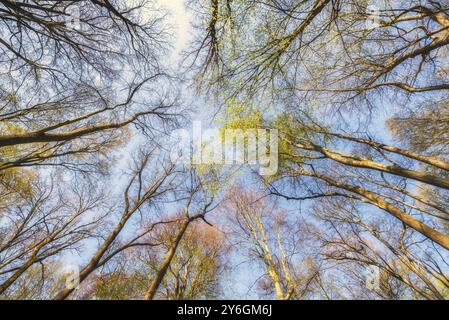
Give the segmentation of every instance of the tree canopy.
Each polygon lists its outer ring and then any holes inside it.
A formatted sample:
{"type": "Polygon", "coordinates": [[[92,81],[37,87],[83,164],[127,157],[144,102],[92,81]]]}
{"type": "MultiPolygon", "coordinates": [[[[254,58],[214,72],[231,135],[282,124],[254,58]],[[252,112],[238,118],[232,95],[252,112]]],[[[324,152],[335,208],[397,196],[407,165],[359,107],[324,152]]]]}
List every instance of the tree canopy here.
{"type": "Polygon", "coordinates": [[[0,10],[0,299],[207,299],[266,298],[284,300],[321,299],[449,299],[449,1],[424,0],[401,1],[285,0],[178,0],[167,6],[163,1],[131,0],[84,0],[80,1],[2,0],[0,10]],[[171,6],[189,18],[191,37],[181,49],[175,36],[185,36],[185,30],[176,29],[178,17],[171,6]],[[275,165],[275,174],[265,174],[261,167],[275,165]],[[368,286],[366,272],[372,270],[375,282],[368,286]],[[181,149],[177,137],[188,143],[181,149]]]}

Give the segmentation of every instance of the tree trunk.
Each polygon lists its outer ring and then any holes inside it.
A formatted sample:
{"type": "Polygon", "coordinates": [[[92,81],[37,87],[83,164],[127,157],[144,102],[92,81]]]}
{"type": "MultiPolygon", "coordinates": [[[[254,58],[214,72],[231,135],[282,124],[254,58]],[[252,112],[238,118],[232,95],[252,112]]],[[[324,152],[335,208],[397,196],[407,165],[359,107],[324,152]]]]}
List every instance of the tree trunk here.
{"type": "Polygon", "coordinates": [[[329,177],[315,173],[308,172],[303,169],[302,174],[304,175],[316,177],[336,187],[358,194],[367,199],[367,202],[389,213],[407,225],[443,247],[449,251],[449,236],[446,235],[432,228],[388,202],[379,197],[374,193],[361,187],[347,184],[339,182],[329,177]]]}
{"type": "Polygon", "coordinates": [[[152,280],[148,289],[144,297],[145,300],[152,300],[154,297],[164,277],[165,276],[182,238],[187,228],[191,221],[190,219],[187,219],[182,225],[180,230],[175,239],[173,243],[169,249],[159,269],[156,274],[152,280]]]}

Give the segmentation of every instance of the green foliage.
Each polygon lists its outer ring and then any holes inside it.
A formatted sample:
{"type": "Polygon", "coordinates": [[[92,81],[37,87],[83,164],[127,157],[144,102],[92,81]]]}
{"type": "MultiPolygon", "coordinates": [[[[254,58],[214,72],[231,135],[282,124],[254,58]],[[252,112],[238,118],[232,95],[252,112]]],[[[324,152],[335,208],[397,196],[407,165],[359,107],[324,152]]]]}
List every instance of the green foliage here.
{"type": "MultiPolygon", "coordinates": [[[[215,121],[220,125],[220,129],[219,137],[224,144],[225,132],[228,129],[239,129],[243,130],[250,129],[258,129],[263,127],[264,121],[261,112],[254,107],[244,103],[240,103],[233,99],[232,99],[224,110],[222,115],[215,121]]],[[[231,184],[235,176],[236,172],[232,171],[226,171],[222,164],[206,164],[205,163],[194,165],[196,173],[201,177],[203,188],[208,191],[214,196],[231,184]]],[[[247,137],[245,137],[245,143],[247,143],[247,137]]]]}
{"type": "Polygon", "coordinates": [[[91,290],[87,296],[91,298],[103,300],[116,300],[139,299],[144,293],[149,280],[146,276],[138,272],[134,272],[133,274],[127,274],[124,272],[116,272],[106,275],[102,275],[95,279],[91,290]]]}
{"type": "MultiPolygon", "coordinates": [[[[8,189],[13,190],[26,196],[31,194],[31,185],[32,181],[36,178],[36,174],[32,171],[27,169],[19,168],[12,168],[8,169],[0,170],[0,183],[1,187],[8,189]]],[[[8,146],[0,148],[0,166],[5,161],[12,158],[16,158],[22,151],[20,146],[8,146]]],[[[0,131],[2,135],[15,134],[24,132],[24,129],[17,125],[12,123],[4,122],[0,124],[0,131]]]]}
{"type": "Polygon", "coordinates": [[[291,142],[304,137],[305,135],[305,128],[299,124],[296,118],[291,113],[286,113],[278,116],[275,121],[275,127],[279,130],[281,137],[279,144],[280,163],[286,165],[289,159],[290,161],[293,155],[297,155],[297,151],[291,142]]]}
{"type": "Polygon", "coordinates": [[[221,129],[223,134],[226,129],[257,129],[263,127],[264,121],[262,114],[257,108],[248,104],[238,102],[234,99],[232,99],[225,108],[223,117],[217,121],[222,123],[221,129]]]}

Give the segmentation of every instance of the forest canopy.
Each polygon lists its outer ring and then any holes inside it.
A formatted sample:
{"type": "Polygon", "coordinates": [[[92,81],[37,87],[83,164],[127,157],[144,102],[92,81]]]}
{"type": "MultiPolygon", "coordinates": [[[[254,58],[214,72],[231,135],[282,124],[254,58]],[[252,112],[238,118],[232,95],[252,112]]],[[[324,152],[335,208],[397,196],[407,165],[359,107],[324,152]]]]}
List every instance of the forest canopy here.
{"type": "Polygon", "coordinates": [[[0,299],[146,299],[182,300],[201,299],[414,299],[449,300],[449,1],[260,0],[84,0],[78,1],[0,0],[0,299]]]}

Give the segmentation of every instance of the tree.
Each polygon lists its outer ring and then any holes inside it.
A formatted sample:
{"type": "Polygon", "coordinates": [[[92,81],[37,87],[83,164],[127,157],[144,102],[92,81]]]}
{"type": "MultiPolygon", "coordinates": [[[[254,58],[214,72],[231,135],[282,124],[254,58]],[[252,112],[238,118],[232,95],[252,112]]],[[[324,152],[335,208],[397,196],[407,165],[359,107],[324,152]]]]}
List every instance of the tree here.
{"type": "Polygon", "coordinates": [[[326,222],[321,231],[315,233],[322,243],[323,254],[328,261],[333,261],[341,265],[345,272],[360,282],[359,291],[368,297],[376,296],[386,299],[409,299],[413,298],[434,300],[447,299],[448,285],[448,275],[445,269],[447,255],[439,254],[425,243],[416,241],[415,232],[403,224],[399,227],[397,222],[391,219],[380,219],[374,216],[365,217],[360,213],[365,209],[352,200],[336,201],[332,198],[320,203],[315,209],[317,215],[326,222]],[[367,289],[365,276],[370,267],[374,267],[378,270],[373,275],[374,284],[367,289]],[[397,229],[402,229],[398,234],[397,229]]]}
{"type": "MultiPolygon", "coordinates": [[[[437,187],[444,193],[447,189],[448,179],[430,174],[423,169],[412,169],[415,161],[428,167],[446,171],[449,166],[445,161],[380,143],[370,139],[359,138],[351,135],[335,133],[313,121],[296,118],[294,114],[283,114],[273,121],[265,121],[259,117],[258,123],[251,122],[255,128],[275,127],[280,130],[279,161],[282,167],[275,178],[264,179],[271,193],[292,200],[304,201],[330,197],[344,197],[370,204],[390,214],[446,249],[449,248],[449,239],[444,232],[444,223],[447,218],[447,209],[428,197],[414,194],[412,187],[401,183],[419,182],[422,186],[437,187]],[[429,224],[410,215],[400,207],[403,205],[422,213],[431,219],[429,224]],[[337,149],[340,143],[346,143],[346,148],[351,147],[357,152],[347,153],[337,149]],[[315,184],[307,183],[305,177],[310,177],[315,184]],[[421,208],[422,203],[430,208],[421,208]],[[415,205],[416,200],[420,205],[415,205]],[[364,186],[360,185],[363,180],[364,186]],[[283,192],[281,188],[288,191],[283,192]]],[[[236,118],[240,124],[247,119],[254,119],[253,113],[246,110],[231,116],[228,120],[231,124],[236,118]]]]}
{"type": "Polygon", "coordinates": [[[396,138],[410,147],[414,151],[427,154],[444,159],[448,158],[447,150],[449,140],[447,136],[449,129],[447,101],[428,105],[420,111],[407,110],[389,119],[388,126],[396,138]]]}
{"type": "Polygon", "coordinates": [[[260,282],[261,288],[269,294],[274,294],[278,300],[303,299],[318,294],[319,288],[317,286],[321,272],[319,263],[312,254],[307,251],[307,239],[299,228],[295,228],[295,222],[289,221],[288,215],[277,207],[276,204],[271,205],[261,196],[237,187],[230,191],[228,209],[233,215],[234,236],[240,245],[244,247],[245,255],[255,259],[261,264],[265,274],[260,282]]]}
{"type": "MultiPolygon", "coordinates": [[[[79,278],[80,283],[99,268],[105,264],[116,255],[130,247],[152,245],[144,241],[140,242],[157,224],[166,222],[162,220],[158,220],[150,224],[142,231],[135,236],[123,243],[118,242],[119,236],[127,223],[133,216],[141,211],[146,206],[149,210],[152,204],[157,202],[173,191],[176,186],[175,181],[177,170],[175,166],[169,162],[168,164],[161,164],[156,157],[156,152],[154,149],[140,152],[140,160],[136,161],[135,166],[130,175],[130,179],[123,193],[123,201],[119,206],[120,213],[118,219],[112,229],[107,231],[94,254],[80,271],[79,278]],[[154,172],[149,167],[156,164],[161,166],[162,170],[154,172]]],[[[62,288],[53,298],[57,300],[65,299],[77,288],[62,288]]]]}
{"type": "MultiPolygon", "coordinates": [[[[200,222],[189,225],[182,238],[165,274],[158,290],[153,296],[154,298],[176,300],[207,299],[216,298],[219,292],[219,280],[224,268],[224,257],[226,250],[223,243],[224,239],[222,235],[212,227],[200,222]]],[[[156,237],[162,244],[161,251],[149,252],[140,259],[146,265],[158,272],[162,255],[165,249],[170,250],[170,244],[173,243],[173,237],[182,225],[165,225],[156,237]]]]}
{"type": "MultiPolygon", "coordinates": [[[[167,111],[175,104],[176,92],[164,93],[164,88],[170,85],[170,78],[158,61],[166,51],[167,30],[163,11],[146,1],[129,2],[115,1],[72,1],[56,2],[2,1],[0,5],[0,22],[2,29],[0,48],[4,57],[0,63],[0,130],[0,170],[2,218],[10,219],[9,233],[5,237],[0,294],[28,276],[26,272],[37,263],[45,263],[62,252],[72,250],[89,238],[103,235],[105,239],[95,255],[80,273],[81,281],[120,251],[133,246],[144,235],[140,235],[120,248],[112,248],[130,217],[149,201],[162,196],[173,189],[168,181],[176,169],[170,164],[159,174],[154,173],[151,181],[142,181],[150,154],[142,155],[142,162],[125,191],[124,202],[116,206],[124,209],[117,226],[104,236],[100,223],[107,221],[105,216],[118,208],[112,206],[108,209],[102,208],[104,216],[97,217],[91,222],[80,223],[92,215],[94,199],[98,185],[86,185],[71,199],[66,199],[69,195],[68,190],[61,191],[60,200],[57,190],[41,175],[56,174],[58,180],[67,175],[51,168],[63,168],[79,172],[88,183],[94,173],[109,173],[115,156],[113,150],[138,132],[150,137],[155,126],[166,125],[175,118],[177,114],[167,111]],[[10,202],[2,200],[12,194],[17,197],[10,202]],[[39,179],[39,186],[33,186],[33,179],[39,179]],[[48,166],[47,170],[41,171],[36,166],[48,166]],[[14,200],[19,200],[18,209],[14,208],[14,200]],[[129,192],[137,192],[133,200],[129,192]],[[133,190],[136,184],[143,189],[133,190]],[[68,215],[67,210],[72,210],[74,215],[68,215]],[[78,198],[78,203],[68,204],[78,198]]],[[[65,288],[60,290],[65,298],[74,288],[65,288]]],[[[118,203],[115,199],[108,198],[109,203],[118,203]]]]}
{"type": "Polygon", "coordinates": [[[212,76],[211,81],[228,85],[236,95],[245,88],[250,95],[271,88],[293,91],[298,89],[308,95],[314,92],[335,94],[344,97],[341,101],[354,98],[373,90],[389,89],[392,93],[395,89],[409,94],[447,90],[448,86],[443,79],[437,81],[431,76],[433,65],[437,64],[438,70],[444,72],[441,51],[449,43],[447,29],[449,19],[447,3],[432,1],[361,1],[315,0],[296,2],[251,1],[247,2],[213,0],[191,5],[201,18],[210,22],[206,28],[198,26],[199,32],[195,56],[199,58],[204,70],[214,72],[203,74],[212,76]]]}
{"type": "Polygon", "coordinates": [[[223,243],[224,238],[212,227],[200,221],[206,221],[205,215],[214,209],[211,200],[198,184],[199,180],[193,175],[193,184],[187,183],[188,189],[176,189],[185,191],[185,206],[179,214],[172,215],[164,222],[149,225],[142,228],[147,231],[141,235],[138,243],[120,247],[127,250],[117,249],[108,258],[108,266],[104,263],[99,266],[103,269],[80,289],[82,298],[119,299],[197,299],[214,297],[218,291],[218,280],[223,268],[222,258],[226,251],[223,243]]]}
{"type": "Polygon", "coordinates": [[[5,233],[0,244],[0,294],[4,294],[8,289],[12,288],[19,278],[38,264],[42,264],[64,252],[78,249],[84,240],[94,237],[93,229],[98,228],[102,216],[92,216],[92,212],[99,209],[103,202],[103,195],[94,190],[94,186],[90,186],[90,190],[81,185],[73,185],[71,189],[58,189],[52,180],[49,189],[42,188],[47,183],[38,180],[32,186],[31,195],[22,196],[21,201],[1,211],[4,224],[5,233]]]}
{"type": "MultiPolygon", "coordinates": [[[[193,171],[190,175],[190,179],[186,186],[185,205],[180,216],[178,224],[175,228],[175,233],[167,239],[167,250],[159,266],[156,270],[146,291],[144,297],[145,300],[151,300],[155,297],[158,290],[162,284],[166,276],[168,271],[173,271],[172,266],[176,261],[174,262],[178,248],[183,241],[183,239],[191,223],[200,219],[209,224],[206,219],[206,214],[212,211],[217,207],[219,203],[214,203],[215,197],[214,192],[211,192],[204,187],[203,183],[204,178],[202,178],[193,171]]],[[[165,289],[170,291],[169,284],[166,284],[165,289]]],[[[181,294],[180,288],[177,288],[178,294],[181,294]]]]}
{"type": "Polygon", "coordinates": [[[132,3],[123,1],[88,1],[55,2],[1,1],[0,23],[4,32],[0,40],[0,49],[5,57],[0,66],[2,71],[0,90],[0,119],[1,123],[0,147],[6,156],[0,163],[0,170],[24,166],[59,164],[74,170],[94,170],[94,160],[101,161],[100,171],[110,159],[105,158],[106,151],[125,140],[127,128],[132,124],[149,135],[149,121],[168,120],[172,115],[167,110],[174,104],[173,99],[161,93],[157,94],[154,86],[163,87],[160,81],[169,82],[157,59],[163,54],[167,35],[162,12],[145,1],[132,3]],[[147,94],[153,91],[150,100],[147,94]]]}

